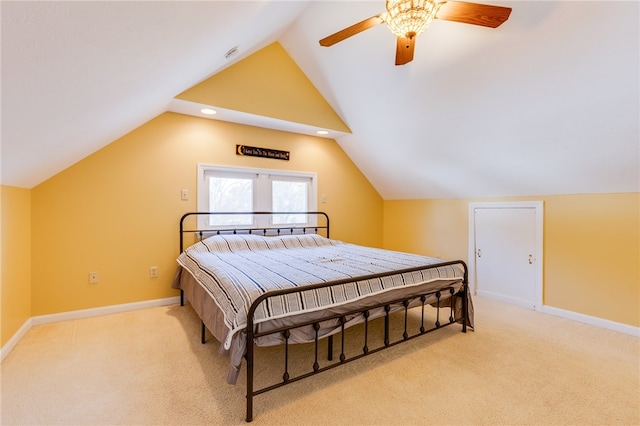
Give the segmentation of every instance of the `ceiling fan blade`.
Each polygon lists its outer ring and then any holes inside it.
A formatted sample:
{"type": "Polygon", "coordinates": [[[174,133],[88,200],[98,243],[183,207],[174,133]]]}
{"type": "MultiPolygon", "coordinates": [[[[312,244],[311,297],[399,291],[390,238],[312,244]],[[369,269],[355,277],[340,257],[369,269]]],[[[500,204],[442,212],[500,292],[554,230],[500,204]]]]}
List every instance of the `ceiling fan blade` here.
{"type": "Polygon", "coordinates": [[[452,21],[494,28],[498,27],[509,18],[512,9],[508,7],[497,6],[455,1],[448,1],[441,5],[435,18],[442,20],[452,21]]]}
{"type": "Polygon", "coordinates": [[[350,37],[368,29],[377,25],[383,22],[382,14],[378,14],[353,25],[335,33],[324,38],[319,41],[320,45],[326,47],[331,46],[350,37]]]}
{"type": "Polygon", "coordinates": [[[397,37],[396,58],[395,65],[403,65],[413,60],[414,55],[415,41],[416,37],[409,38],[397,37]]]}

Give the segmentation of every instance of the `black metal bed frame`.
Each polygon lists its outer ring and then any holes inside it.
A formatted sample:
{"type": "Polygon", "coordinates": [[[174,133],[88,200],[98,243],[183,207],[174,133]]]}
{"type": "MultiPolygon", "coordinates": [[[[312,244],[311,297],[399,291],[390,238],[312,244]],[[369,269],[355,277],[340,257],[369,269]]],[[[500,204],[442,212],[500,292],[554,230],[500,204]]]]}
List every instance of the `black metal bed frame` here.
{"type": "MultiPolygon", "coordinates": [[[[458,322],[462,323],[462,332],[466,333],[467,324],[468,270],[466,263],[461,260],[451,261],[394,271],[326,282],[300,287],[271,291],[261,295],[251,305],[247,315],[246,338],[246,353],[245,357],[247,365],[246,380],[246,422],[253,421],[253,397],[361,358],[458,322]],[[254,323],[254,314],[259,305],[269,298],[316,289],[331,287],[348,283],[367,280],[456,264],[462,265],[464,273],[462,289],[456,293],[452,285],[443,290],[451,300],[448,307],[441,307],[442,290],[432,291],[410,297],[401,298],[330,316],[265,331],[258,331],[254,323]],[[284,371],[280,382],[255,390],[254,385],[255,347],[254,338],[280,333],[284,339],[284,371]],[[289,372],[289,338],[292,330],[311,325],[315,331],[315,359],[308,372],[292,377],[289,372]],[[361,314],[364,319],[364,338],[362,352],[349,358],[345,354],[345,326],[346,318],[361,314]],[[333,362],[334,342],[334,335],[339,335],[341,339],[339,356],[337,361],[321,367],[318,361],[320,323],[337,319],[340,325],[340,332],[327,336],[327,360],[333,362]],[[384,310],[384,330],[383,345],[373,349],[368,346],[369,332],[370,312],[378,307],[384,310]],[[394,341],[390,341],[390,315],[393,306],[404,312],[404,327],[402,338],[394,341]],[[408,328],[408,311],[415,307],[421,307],[420,327],[411,335],[408,328]],[[425,320],[425,306],[429,297],[435,297],[436,321],[428,325],[425,320]],[[462,318],[455,320],[453,297],[460,297],[462,301],[462,318]],[[449,316],[441,322],[441,309],[449,308],[449,316]]],[[[325,212],[247,212],[242,213],[226,212],[192,212],[184,214],[180,220],[180,253],[184,249],[183,238],[186,233],[194,233],[201,239],[208,235],[219,234],[254,233],[264,235],[282,235],[300,233],[324,231],[329,239],[329,218],[325,212]],[[247,228],[203,229],[185,229],[184,221],[190,216],[201,215],[230,215],[228,214],[261,215],[286,214],[304,214],[324,217],[326,225],[247,228]]],[[[205,343],[205,325],[202,321],[201,342],[205,343]]],[[[184,305],[184,292],[180,289],[181,305],[184,305]]]]}

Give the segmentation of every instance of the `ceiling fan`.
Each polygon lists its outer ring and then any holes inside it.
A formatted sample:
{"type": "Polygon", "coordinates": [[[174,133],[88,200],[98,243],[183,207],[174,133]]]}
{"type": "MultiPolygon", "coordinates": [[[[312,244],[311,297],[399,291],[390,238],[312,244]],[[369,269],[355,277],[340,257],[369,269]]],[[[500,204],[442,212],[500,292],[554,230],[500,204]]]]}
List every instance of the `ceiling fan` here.
{"type": "Polygon", "coordinates": [[[350,37],[384,22],[397,37],[395,65],[403,65],[413,60],[416,37],[426,30],[433,19],[446,20],[494,28],[499,26],[508,19],[512,9],[508,7],[497,6],[456,1],[430,0],[386,0],[386,11],[357,23],[326,37],[319,41],[320,45],[326,47],[331,46],[350,37]]]}

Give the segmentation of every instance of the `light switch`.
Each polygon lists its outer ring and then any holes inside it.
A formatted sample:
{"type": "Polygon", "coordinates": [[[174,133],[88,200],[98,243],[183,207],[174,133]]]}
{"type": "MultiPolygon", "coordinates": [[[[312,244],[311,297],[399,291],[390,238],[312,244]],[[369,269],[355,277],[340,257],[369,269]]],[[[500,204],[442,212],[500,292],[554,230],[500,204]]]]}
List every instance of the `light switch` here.
{"type": "Polygon", "coordinates": [[[181,200],[186,201],[188,201],[189,197],[189,190],[187,189],[182,189],[181,192],[181,200]]]}

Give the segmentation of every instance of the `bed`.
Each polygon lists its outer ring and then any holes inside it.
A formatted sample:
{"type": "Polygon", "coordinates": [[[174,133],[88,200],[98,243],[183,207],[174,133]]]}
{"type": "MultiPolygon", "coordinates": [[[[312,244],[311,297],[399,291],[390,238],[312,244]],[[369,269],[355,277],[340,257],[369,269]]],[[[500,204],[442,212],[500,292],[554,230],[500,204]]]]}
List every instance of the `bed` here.
{"type": "Polygon", "coordinates": [[[412,254],[355,245],[330,238],[329,217],[325,212],[277,213],[302,219],[299,224],[273,225],[275,212],[232,213],[195,212],[184,214],[180,220],[180,254],[177,260],[179,265],[172,287],[180,290],[182,306],[186,298],[202,321],[202,344],[207,330],[220,342],[219,352],[230,357],[227,383],[235,384],[243,361],[246,360],[247,398],[246,421],[253,420],[253,397],[452,324],[460,324],[463,332],[473,325],[473,307],[468,289],[467,268],[463,260],[448,261],[412,254]],[[254,390],[255,346],[284,346],[284,370],[280,381],[254,390]],[[288,366],[289,346],[298,343],[315,344],[314,359],[309,361],[309,371],[295,375],[290,374],[288,366]],[[362,325],[364,343],[360,353],[347,355],[345,351],[345,331],[354,325],[362,325]],[[379,317],[384,323],[384,339],[380,346],[373,348],[368,345],[368,325],[379,317]],[[251,218],[248,226],[212,225],[211,217],[240,215],[251,218]],[[404,331],[398,340],[391,339],[389,331],[390,317],[404,311],[404,331]],[[409,312],[421,311],[420,325],[412,330],[407,325],[409,312]],[[321,366],[317,359],[321,340],[327,349],[327,363],[321,366]],[[334,360],[334,336],[340,339],[338,359],[334,360]],[[430,319],[424,310],[435,309],[435,316],[430,319]]]}

